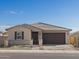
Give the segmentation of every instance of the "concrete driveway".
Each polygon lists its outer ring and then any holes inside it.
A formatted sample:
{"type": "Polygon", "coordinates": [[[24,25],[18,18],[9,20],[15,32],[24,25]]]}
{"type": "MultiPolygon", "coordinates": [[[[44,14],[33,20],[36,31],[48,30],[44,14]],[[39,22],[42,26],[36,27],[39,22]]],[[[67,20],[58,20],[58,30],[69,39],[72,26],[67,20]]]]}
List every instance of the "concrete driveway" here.
{"type": "Polygon", "coordinates": [[[75,50],[75,48],[71,45],[45,45],[40,48],[40,47],[36,45],[35,47],[34,45],[32,49],[35,50],[41,49],[46,50],[75,50]]]}

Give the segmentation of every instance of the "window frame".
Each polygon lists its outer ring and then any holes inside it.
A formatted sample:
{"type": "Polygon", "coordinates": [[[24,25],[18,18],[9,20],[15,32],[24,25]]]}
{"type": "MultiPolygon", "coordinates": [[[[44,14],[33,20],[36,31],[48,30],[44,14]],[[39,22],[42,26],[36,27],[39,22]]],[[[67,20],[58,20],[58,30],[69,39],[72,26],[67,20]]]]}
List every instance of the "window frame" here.
{"type": "Polygon", "coordinates": [[[24,40],[24,31],[15,31],[15,40],[24,40]]]}

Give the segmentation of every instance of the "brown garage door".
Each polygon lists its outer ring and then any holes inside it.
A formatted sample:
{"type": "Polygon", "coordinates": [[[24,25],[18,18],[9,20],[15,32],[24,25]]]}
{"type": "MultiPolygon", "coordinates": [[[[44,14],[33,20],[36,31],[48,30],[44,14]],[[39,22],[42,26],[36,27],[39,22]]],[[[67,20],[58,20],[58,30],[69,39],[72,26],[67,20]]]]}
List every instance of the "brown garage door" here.
{"type": "Polygon", "coordinates": [[[43,44],[65,44],[65,33],[43,33],[43,44]]]}

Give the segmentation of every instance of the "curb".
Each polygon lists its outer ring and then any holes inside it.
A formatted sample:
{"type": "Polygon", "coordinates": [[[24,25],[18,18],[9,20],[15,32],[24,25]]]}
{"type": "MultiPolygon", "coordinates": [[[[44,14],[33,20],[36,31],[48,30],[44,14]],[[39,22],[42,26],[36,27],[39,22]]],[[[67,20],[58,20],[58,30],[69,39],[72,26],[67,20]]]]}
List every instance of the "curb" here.
{"type": "Polygon", "coordinates": [[[71,50],[0,50],[0,53],[79,53],[79,51],[71,50]]]}

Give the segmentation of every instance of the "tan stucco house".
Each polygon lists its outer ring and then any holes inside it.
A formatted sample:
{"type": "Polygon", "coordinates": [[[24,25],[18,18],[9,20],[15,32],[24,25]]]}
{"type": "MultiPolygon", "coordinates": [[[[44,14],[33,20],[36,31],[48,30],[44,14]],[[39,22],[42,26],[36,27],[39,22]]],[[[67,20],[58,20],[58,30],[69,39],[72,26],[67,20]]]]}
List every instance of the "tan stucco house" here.
{"type": "Polygon", "coordinates": [[[68,42],[69,36],[69,32],[72,30],[67,28],[57,26],[44,23],[35,23],[33,24],[28,25],[30,24],[23,24],[14,26],[10,28],[6,29],[8,33],[8,42],[10,45],[15,44],[20,44],[35,45],[39,45],[40,46],[45,45],[60,44],[67,44],[68,42]]]}

